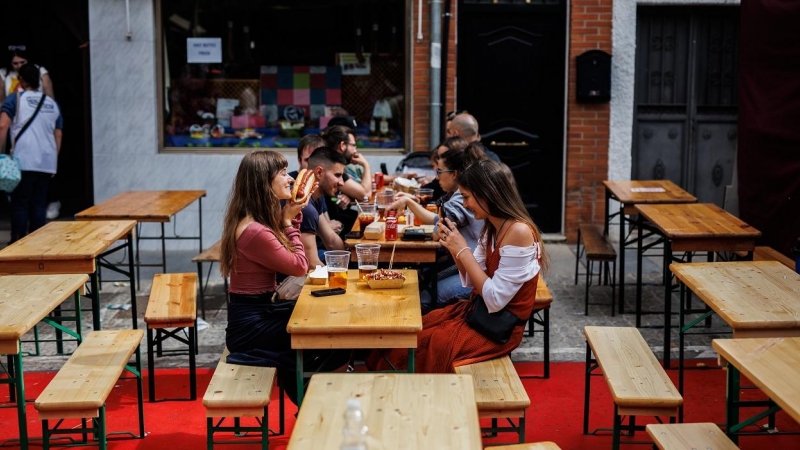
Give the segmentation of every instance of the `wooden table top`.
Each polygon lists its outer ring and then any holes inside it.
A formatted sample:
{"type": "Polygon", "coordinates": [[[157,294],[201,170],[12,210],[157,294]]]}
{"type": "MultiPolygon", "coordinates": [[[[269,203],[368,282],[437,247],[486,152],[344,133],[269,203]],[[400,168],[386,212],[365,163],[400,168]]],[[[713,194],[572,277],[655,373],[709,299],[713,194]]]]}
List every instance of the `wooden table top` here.
{"type": "Polygon", "coordinates": [[[459,450],[482,449],[477,407],[475,403],[471,376],[448,374],[417,374],[351,373],[346,374],[317,374],[312,377],[287,448],[291,450],[311,449],[316,450],[339,450],[341,443],[346,403],[349,398],[359,398],[368,429],[367,448],[380,448],[386,450],[412,450],[416,449],[459,450]]]}
{"type": "MultiPolygon", "coordinates": [[[[393,245],[395,248],[395,257],[394,262],[405,263],[419,263],[436,262],[436,250],[442,245],[437,241],[430,240],[422,241],[403,241],[399,232],[397,241],[386,241],[382,235],[379,240],[361,239],[346,239],[345,244],[352,250],[351,261],[357,261],[357,257],[355,251],[355,245],[360,243],[381,244],[381,251],[379,255],[379,262],[389,262],[393,245]]],[[[357,220],[351,230],[356,232],[360,230],[360,226],[357,220]]]]}
{"type": "Polygon", "coordinates": [[[674,274],[733,328],[735,337],[800,336],[800,275],[776,261],[762,261],[758,262],[731,262],[674,264],[669,267],[674,274]]]}
{"type": "Polygon", "coordinates": [[[84,285],[90,278],[86,275],[16,275],[0,276],[0,354],[17,354],[19,350],[19,339],[58,306],[75,292],[82,289],[84,285]]]}
{"type": "Polygon", "coordinates": [[[755,239],[761,236],[761,232],[716,205],[708,203],[696,203],[692,204],[671,204],[637,205],[636,209],[670,239],[691,238],[742,237],[755,239]]]}
{"type": "Polygon", "coordinates": [[[800,338],[796,337],[785,338],[714,339],[711,346],[719,353],[720,358],[734,365],[745,376],[773,400],[796,421],[800,424],[800,338]]]}
{"type": "Polygon", "coordinates": [[[112,221],[53,221],[0,251],[0,274],[87,273],[94,272],[95,258],[116,242],[126,236],[134,229],[136,222],[131,220],[116,220],[112,221]]]}
{"type": "Polygon", "coordinates": [[[694,203],[698,199],[669,180],[607,180],[602,182],[618,201],[625,204],[650,204],[673,203],[694,203]]]}
{"type": "Polygon", "coordinates": [[[115,196],[80,212],[75,215],[75,220],[98,220],[121,219],[131,219],[141,222],[169,222],[174,215],[198,199],[206,195],[206,190],[162,190],[160,191],[128,191],[115,196]]]}
{"type": "Polygon", "coordinates": [[[347,294],[315,298],[309,293],[314,290],[327,289],[327,285],[312,285],[308,284],[303,287],[286,329],[292,336],[292,347],[296,349],[307,348],[416,348],[416,337],[422,326],[419,291],[417,274],[416,270],[402,270],[407,280],[401,289],[371,289],[365,282],[358,282],[358,270],[349,270],[347,294]]]}

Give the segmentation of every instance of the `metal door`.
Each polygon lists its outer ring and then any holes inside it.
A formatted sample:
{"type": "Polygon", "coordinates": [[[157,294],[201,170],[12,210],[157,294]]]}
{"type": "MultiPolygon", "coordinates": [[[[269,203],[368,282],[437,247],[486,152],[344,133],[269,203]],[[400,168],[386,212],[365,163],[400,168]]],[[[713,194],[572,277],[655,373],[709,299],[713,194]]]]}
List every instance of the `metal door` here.
{"type": "Polygon", "coordinates": [[[564,99],[565,26],[566,4],[565,0],[509,0],[501,3],[490,0],[464,0],[459,3],[458,45],[458,108],[467,110],[478,119],[483,144],[498,155],[513,171],[522,199],[535,222],[544,232],[560,232],[562,219],[563,123],[564,99]]]}
{"type": "Polygon", "coordinates": [[[710,202],[722,206],[725,185],[731,184],[736,148],[739,25],[739,7],[675,7],[639,6],[638,11],[635,92],[635,116],[632,179],[669,179],[695,195],[702,202],[710,202]]]}

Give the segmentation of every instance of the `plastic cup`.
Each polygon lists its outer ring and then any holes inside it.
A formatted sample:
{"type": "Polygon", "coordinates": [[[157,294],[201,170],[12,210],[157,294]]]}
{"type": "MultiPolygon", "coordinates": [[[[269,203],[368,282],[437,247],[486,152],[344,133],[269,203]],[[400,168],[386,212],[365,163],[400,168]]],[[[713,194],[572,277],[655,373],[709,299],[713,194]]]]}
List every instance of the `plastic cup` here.
{"type": "Polygon", "coordinates": [[[394,193],[390,192],[384,192],[376,195],[376,200],[375,202],[378,210],[379,216],[378,221],[385,221],[386,208],[394,201],[394,193]]]}
{"type": "Polygon", "coordinates": [[[338,288],[347,289],[348,269],[349,260],[351,255],[349,251],[339,250],[334,251],[327,251],[324,253],[328,274],[328,288],[338,288]]]}
{"type": "Polygon", "coordinates": [[[369,244],[364,243],[355,245],[358,262],[359,274],[359,281],[366,281],[366,277],[377,270],[380,250],[380,244],[369,244]]]}
{"type": "Polygon", "coordinates": [[[415,190],[415,196],[421,205],[425,206],[433,201],[433,189],[427,188],[420,188],[415,190]]]}
{"type": "Polygon", "coordinates": [[[363,232],[367,226],[376,220],[376,205],[373,203],[359,203],[359,214],[358,218],[361,232],[363,232]]]}

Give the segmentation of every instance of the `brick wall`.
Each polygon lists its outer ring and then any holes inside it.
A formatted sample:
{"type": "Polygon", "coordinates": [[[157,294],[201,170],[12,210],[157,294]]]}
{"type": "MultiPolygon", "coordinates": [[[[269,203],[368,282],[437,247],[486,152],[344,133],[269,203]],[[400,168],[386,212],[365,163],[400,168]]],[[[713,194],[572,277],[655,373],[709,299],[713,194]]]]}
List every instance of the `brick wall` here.
{"type": "Polygon", "coordinates": [[[576,104],[575,85],[576,81],[575,60],[576,56],[588,50],[598,49],[611,53],[612,9],[612,0],[574,0],[570,3],[568,88],[567,111],[567,136],[565,226],[564,232],[570,242],[575,242],[578,224],[585,222],[603,223],[605,197],[602,182],[608,177],[608,154],[610,109],[608,103],[600,104],[576,104]]]}

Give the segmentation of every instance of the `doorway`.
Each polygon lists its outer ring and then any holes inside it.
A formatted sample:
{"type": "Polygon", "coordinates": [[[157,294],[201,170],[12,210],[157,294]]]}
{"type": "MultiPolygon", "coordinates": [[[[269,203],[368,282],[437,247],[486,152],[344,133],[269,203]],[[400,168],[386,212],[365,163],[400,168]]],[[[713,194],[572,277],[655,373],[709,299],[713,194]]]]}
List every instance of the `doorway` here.
{"type": "Polygon", "coordinates": [[[637,14],[637,30],[635,92],[635,113],[632,179],[668,179],[695,195],[700,202],[708,202],[723,206],[725,187],[732,182],[737,139],[738,101],[739,6],[694,7],[639,6],[637,14]]]}
{"type": "MultiPolygon", "coordinates": [[[[53,83],[55,98],[60,108],[64,123],[63,139],[58,161],[58,172],[50,184],[50,200],[61,202],[59,218],[71,217],[77,212],[93,204],[93,189],[89,79],[89,45],[88,1],[29,0],[24,2],[7,2],[3,8],[4,15],[9,18],[0,29],[0,65],[5,66],[9,61],[8,45],[24,45],[30,62],[46,68],[53,83]]],[[[4,219],[10,217],[10,208],[3,195],[0,213],[4,219]]]]}
{"type": "Polygon", "coordinates": [[[459,109],[467,109],[479,121],[482,143],[513,170],[523,201],[530,215],[543,232],[556,233],[561,231],[563,203],[562,181],[563,177],[564,90],[566,38],[566,2],[562,0],[514,1],[499,3],[476,0],[463,0],[459,3],[457,72],[458,80],[457,102],[459,109]]]}

